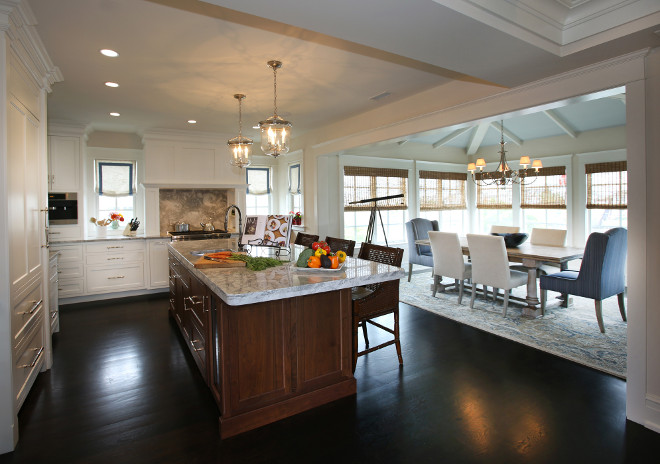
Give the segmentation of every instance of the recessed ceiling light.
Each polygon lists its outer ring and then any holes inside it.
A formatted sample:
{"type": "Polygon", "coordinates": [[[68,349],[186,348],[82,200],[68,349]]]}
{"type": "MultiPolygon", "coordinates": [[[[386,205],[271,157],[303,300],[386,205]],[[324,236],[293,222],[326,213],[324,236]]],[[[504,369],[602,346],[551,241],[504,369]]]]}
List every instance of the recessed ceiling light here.
{"type": "Polygon", "coordinates": [[[120,113],[114,112],[112,112],[108,114],[112,115],[110,116],[116,117],[120,116],[120,113]]]}
{"type": "Polygon", "coordinates": [[[114,88],[119,87],[119,84],[114,82],[105,82],[105,85],[109,87],[113,87],[114,88]]]}
{"type": "Polygon", "coordinates": [[[195,120],[191,120],[193,119],[186,121],[190,124],[195,124],[198,122],[195,120]]]}
{"type": "Polygon", "coordinates": [[[100,53],[108,57],[116,57],[120,54],[115,51],[110,49],[102,49],[101,48],[100,53]]]}

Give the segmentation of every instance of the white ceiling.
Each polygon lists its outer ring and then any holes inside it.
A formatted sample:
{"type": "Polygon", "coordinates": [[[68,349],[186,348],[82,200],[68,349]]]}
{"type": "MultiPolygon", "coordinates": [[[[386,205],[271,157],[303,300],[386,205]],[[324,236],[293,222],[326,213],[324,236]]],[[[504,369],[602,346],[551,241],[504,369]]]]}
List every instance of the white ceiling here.
{"type": "MultiPolygon", "coordinates": [[[[294,136],[457,79],[482,80],[509,87],[519,85],[645,47],[660,46],[660,37],[652,32],[660,25],[659,0],[594,0],[569,8],[577,0],[471,0],[303,0],[212,0],[28,0],[36,19],[36,29],[64,80],[55,84],[48,101],[49,121],[80,123],[92,129],[137,132],[160,129],[201,131],[232,137],[238,130],[238,108],[233,93],[248,94],[243,106],[244,135],[257,139],[257,131],[248,127],[273,113],[273,75],[265,63],[276,58],[285,64],[278,74],[278,113],[294,123],[294,136]],[[570,41],[567,32],[554,42],[539,34],[519,33],[533,23],[492,18],[516,7],[529,13],[550,1],[553,12],[572,12],[549,21],[561,29],[574,23],[589,24],[590,19],[576,18],[580,8],[601,8],[590,24],[590,35],[570,41]],[[596,19],[625,6],[638,13],[618,15],[620,24],[605,29],[596,19]],[[108,47],[121,53],[117,59],[103,57],[97,51],[108,47]],[[121,87],[112,90],[102,84],[107,81],[117,81],[121,87]],[[391,95],[376,101],[369,99],[386,91],[391,95]],[[122,114],[118,119],[109,115],[112,110],[122,114]],[[197,119],[197,125],[188,125],[187,119],[197,119]]],[[[555,110],[579,133],[588,125],[615,124],[601,115],[616,113],[594,109],[600,120],[572,116],[568,110],[555,110]]],[[[418,137],[434,144],[454,128],[447,128],[418,137]]],[[[532,122],[511,123],[523,137],[531,131],[532,122]]],[[[499,137],[488,131],[483,143],[499,137]]],[[[458,137],[452,143],[463,143],[458,137]]]]}

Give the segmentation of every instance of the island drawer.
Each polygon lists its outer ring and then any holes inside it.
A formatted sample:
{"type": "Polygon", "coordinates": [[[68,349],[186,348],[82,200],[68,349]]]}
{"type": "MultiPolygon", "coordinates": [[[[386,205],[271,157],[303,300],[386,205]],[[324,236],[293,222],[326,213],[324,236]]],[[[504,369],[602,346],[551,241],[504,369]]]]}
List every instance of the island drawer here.
{"type": "Polygon", "coordinates": [[[11,326],[12,326],[15,338],[25,336],[26,326],[43,305],[43,289],[41,284],[39,284],[19,302],[13,306],[12,322],[11,326]]]}
{"type": "Polygon", "coordinates": [[[39,311],[38,318],[29,330],[26,337],[27,343],[23,344],[14,358],[13,375],[15,411],[18,411],[31,387],[34,380],[39,372],[44,361],[44,348],[42,328],[43,318],[43,311],[39,311]]]}
{"type": "Polygon", "coordinates": [[[206,339],[203,334],[203,330],[200,330],[196,323],[194,323],[189,326],[190,330],[190,339],[189,341],[191,349],[202,375],[206,378],[207,373],[206,364],[206,339]]]}

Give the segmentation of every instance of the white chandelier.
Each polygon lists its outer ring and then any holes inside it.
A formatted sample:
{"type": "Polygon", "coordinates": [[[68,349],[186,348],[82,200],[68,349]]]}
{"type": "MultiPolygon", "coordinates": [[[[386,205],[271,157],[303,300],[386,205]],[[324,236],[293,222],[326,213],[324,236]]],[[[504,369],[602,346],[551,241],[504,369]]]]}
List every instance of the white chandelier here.
{"type": "Polygon", "coordinates": [[[251,148],[253,141],[252,139],[242,136],[242,119],[241,102],[247,96],[243,94],[235,94],[234,97],[239,101],[239,135],[228,140],[227,144],[230,150],[232,157],[230,163],[234,166],[241,168],[251,165],[251,161],[249,157],[251,148]]]}
{"type": "Polygon", "coordinates": [[[268,66],[273,69],[274,81],[274,115],[264,120],[259,122],[261,133],[261,149],[265,154],[276,158],[281,154],[286,154],[289,150],[289,143],[291,135],[291,122],[284,120],[277,115],[277,84],[276,77],[277,69],[281,68],[283,64],[279,61],[273,60],[266,62],[268,66]]]}
{"type": "Polygon", "coordinates": [[[492,185],[505,185],[513,183],[522,184],[530,184],[535,181],[538,176],[539,170],[542,166],[541,160],[534,160],[531,164],[531,169],[526,168],[530,165],[530,160],[529,156],[522,156],[519,163],[521,168],[516,171],[511,169],[507,163],[504,138],[504,130],[503,121],[501,121],[500,161],[496,170],[492,172],[483,172],[486,163],[484,158],[478,158],[476,163],[469,163],[467,169],[471,174],[472,179],[474,183],[485,186],[492,185]],[[474,173],[478,168],[478,173],[474,173]]]}

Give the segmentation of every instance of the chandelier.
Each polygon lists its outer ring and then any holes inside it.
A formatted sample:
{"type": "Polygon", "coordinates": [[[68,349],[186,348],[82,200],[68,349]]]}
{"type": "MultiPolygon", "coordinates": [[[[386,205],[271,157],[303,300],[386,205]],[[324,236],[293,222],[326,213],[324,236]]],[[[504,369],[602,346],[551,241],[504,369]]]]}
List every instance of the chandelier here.
{"type": "Polygon", "coordinates": [[[530,164],[530,160],[529,156],[522,156],[519,163],[521,168],[516,171],[511,169],[507,163],[504,136],[504,130],[503,121],[501,121],[500,160],[499,164],[496,170],[492,172],[483,172],[486,165],[484,158],[477,159],[476,163],[469,163],[467,169],[471,174],[472,179],[474,183],[484,186],[493,185],[505,185],[513,183],[522,184],[530,184],[536,180],[538,176],[539,170],[542,166],[541,160],[534,160],[531,164],[531,168],[527,168],[530,164]],[[474,172],[478,169],[477,173],[474,172]]]}
{"type": "Polygon", "coordinates": [[[234,166],[241,168],[251,165],[251,160],[249,158],[251,147],[253,143],[252,139],[242,136],[242,119],[241,102],[247,96],[243,94],[235,94],[234,97],[238,100],[239,106],[239,135],[228,140],[227,144],[230,150],[232,157],[230,163],[234,166]]]}
{"type": "Polygon", "coordinates": [[[289,141],[291,134],[292,123],[277,116],[277,87],[276,74],[278,69],[282,67],[282,62],[273,60],[266,62],[268,66],[273,69],[274,81],[274,115],[259,123],[261,134],[261,149],[265,154],[276,158],[281,154],[286,154],[289,150],[289,141]]]}

